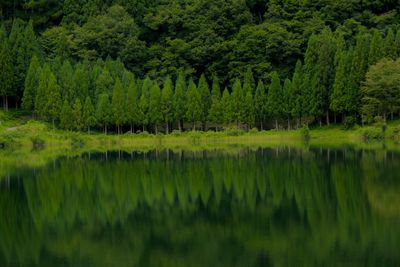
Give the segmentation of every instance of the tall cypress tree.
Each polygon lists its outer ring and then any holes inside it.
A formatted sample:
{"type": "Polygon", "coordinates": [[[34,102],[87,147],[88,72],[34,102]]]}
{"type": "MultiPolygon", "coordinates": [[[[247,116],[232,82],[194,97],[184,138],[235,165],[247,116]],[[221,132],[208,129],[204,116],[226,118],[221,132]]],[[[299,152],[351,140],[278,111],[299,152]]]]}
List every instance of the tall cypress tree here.
{"type": "Polygon", "coordinates": [[[127,92],[126,103],[126,115],[127,121],[130,125],[132,134],[134,131],[134,125],[140,123],[139,110],[139,93],[137,85],[135,81],[133,79],[129,85],[127,92]]]}
{"type": "Polygon", "coordinates": [[[225,124],[227,124],[231,123],[234,119],[233,108],[231,96],[227,88],[225,88],[221,99],[221,109],[223,113],[223,120],[225,124]]]}
{"type": "Polygon", "coordinates": [[[139,104],[139,112],[140,122],[142,123],[143,127],[143,131],[145,130],[145,126],[149,123],[149,108],[150,94],[150,90],[153,85],[153,84],[149,77],[146,77],[142,84],[141,93],[139,104]]]}
{"type": "Polygon", "coordinates": [[[150,123],[154,124],[155,133],[157,134],[158,132],[158,127],[159,123],[161,123],[163,118],[162,114],[162,110],[160,105],[161,103],[161,91],[159,85],[155,82],[152,87],[150,91],[149,108],[149,117],[150,123]]]}
{"type": "Polygon", "coordinates": [[[106,135],[107,133],[107,128],[111,120],[112,113],[111,110],[111,105],[110,103],[108,94],[104,93],[99,96],[99,99],[97,105],[96,114],[96,118],[99,124],[103,126],[104,132],[106,135]]]}
{"type": "Polygon", "coordinates": [[[86,97],[89,96],[89,88],[90,86],[89,73],[85,65],[81,64],[77,64],[75,68],[75,71],[73,77],[73,89],[74,93],[73,95],[81,100],[81,102],[85,101],[86,97]]]}
{"type": "Polygon", "coordinates": [[[345,112],[346,106],[346,97],[347,99],[346,90],[347,81],[346,77],[347,73],[346,74],[347,68],[346,70],[347,57],[347,53],[343,52],[342,52],[339,60],[339,64],[336,70],[335,80],[333,84],[333,91],[331,95],[331,102],[330,107],[332,111],[338,114],[342,114],[345,112]]]}
{"type": "Polygon", "coordinates": [[[240,122],[244,114],[244,108],[243,110],[244,105],[244,101],[245,97],[241,83],[239,79],[235,79],[232,90],[231,98],[233,109],[233,113],[234,119],[236,122],[237,126],[239,126],[239,122],[240,122]]]}
{"type": "Polygon", "coordinates": [[[9,96],[11,96],[15,95],[14,88],[14,82],[13,84],[14,76],[14,71],[12,65],[12,61],[10,55],[10,50],[7,41],[4,41],[0,51],[0,94],[3,98],[3,106],[5,110],[8,110],[8,101],[9,96]]]}
{"type": "Polygon", "coordinates": [[[271,75],[271,84],[269,88],[267,100],[267,106],[269,115],[275,120],[275,128],[278,129],[278,119],[281,117],[282,113],[282,95],[283,97],[282,91],[281,84],[279,76],[277,72],[273,72],[271,75]]]}
{"type": "Polygon", "coordinates": [[[396,59],[395,39],[394,33],[392,29],[390,28],[389,28],[385,39],[384,42],[384,56],[388,58],[395,59],[396,59]]]}
{"type": "Polygon", "coordinates": [[[266,118],[267,111],[266,108],[267,100],[267,96],[264,84],[261,80],[259,80],[255,94],[254,100],[255,114],[255,119],[260,125],[261,130],[263,130],[264,126],[264,122],[266,118]]]}
{"type": "Polygon", "coordinates": [[[305,115],[306,114],[303,108],[303,100],[305,96],[304,92],[303,91],[303,67],[301,61],[299,61],[301,60],[297,61],[295,69],[292,80],[292,92],[293,92],[291,97],[292,99],[292,110],[291,112],[293,117],[297,119],[297,127],[299,127],[301,123],[303,115],[305,115]]]}
{"type": "Polygon", "coordinates": [[[252,92],[250,93],[254,94],[255,88],[255,81],[251,67],[248,67],[244,76],[244,80],[243,85],[244,94],[247,94],[247,92],[252,92]]]}
{"type": "Polygon", "coordinates": [[[74,73],[73,68],[71,64],[68,60],[65,60],[62,65],[61,69],[60,70],[59,78],[62,94],[63,99],[67,99],[70,103],[74,103],[74,102],[77,97],[76,90],[75,92],[74,73]]]}
{"type": "Polygon", "coordinates": [[[22,101],[22,106],[25,110],[32,111],[34,108],[35,102],[36,92],[39,82],[39,77],[41,70],[41,68],[38,59],[36,55],[35,54],[32,58],[27,75],[25,81],[25,87],[23,96],[22,101]]]}
{"type": "Polygon", "coordinates": [[[35,102],[35,112],[38,116],[43,117],[45,116],[46,105],[47,97],[48,80],[51,73],[50,66],[46,63],[43,67],[39,77],[38,87],[37,88],[35,102]]]}
{"type": "Polygon", "coordinates": [[[94,107],[92,103],[91,98],[88,96],[87,95],[83,108],[82,116],[84,127],[86,127],[89,134],[90,134],[91,127],[95,126],[97,122],[96,120],[94,107]]]}
{"type": "Polygon", "coordinates": [[[161,107],[164,123],[165,121],[166,127],[166,133],[168,134],[170,129],[170,125],[173,121],[174,117],[174,108],[173,101],[174,99],[173,84],[171,79],[168,75],[164,81],[162,93],[161,98],[161,107]]]}
{"type": "Polygon", "coordinates": [[[72,109],[67,99],[65,99],[63,103],[63,104],[60,115],[60,127],[63,129],[68,130],[72,130],[73,127],[75,122],[74,123],[72,109]]]}
{"type": "Polygon", "coordinates": [[[82,106],[81,102],[79,98],[76,98],[75,103],[74,101],[72,112],[74,123],[74,127],[77,131],[81,131],[83,129],[84,125],[83,115],[82,106]]]}
{"type": "Polygon", "coordinates": [[[61,91],[60,87],[57,82],[57,80],[54,74],[50,72],[50,74],[48,80],[48,84],[46,92],[46,97],[45,116],[52,121],[53,127],[54,129],[55,127],[55,122],[59,117],[61,110],[62,101],[61,96],[61,91]]]}
{"type": "Polygon", "coordinates": [[[291,81],[289,79],[285,79],[283,89],[282,113],[283,113],[287,121],[287,126],[289,131],[291,128],[291,124],[290,122],[292,117],[293,103],[292,94],[293,96],[293,89],[291,81]]]}
{"type": "Polygon", "coordinates": [[[221,94],[218,77],[214,76],[213,78],[213,82],[211,96],[211,107],[209,111],[208,118],[208,120],[212,123],[216,125],[216,130],[218,130],[218,126],[223,123],[223,116],[221,106],[221,94]]]}
{"type": "Polygon", "coordinates": [[[382,37],[380,31],[376,30],[374,30],[373,35],[370,46],[369,51],[368,63],[369,65],[373,65],[377,63],[377,61],[381,59],[382,58],[384,54],[384,50],[382,46],[382,37]]]}
{"type": "Polygon", "coordinates": [[[117,78],[113,89],[112,102],[113,121],[117,127],[118,134],[121,134],[121,127],[125,122],[126,121],[125,116],[125,94],[122,87],[122,84],[119,78],[117,78]]]}
{"type": "Polygon", "coordinates": [[[247,129],[250,129],[254,123],[255,122],[255,118],[254,103],[253,96],[251,91],[247,90],[246,93],[246,95],[244,101],[243,110],[242,123],[246,124],[247,125],[247,129]]]}
{"type": "Polygon", "coordinates": [[[206,127],[206,123],[209,110],[211,106],[211,96],[209,87],[208,83],[204,74],[202,74],[199,81],[198,85],[198,89],[197,89],[200,95],[201,101],[201,116],[200,120],[202,123],[203,131],[206,127]]]}
{"type": "Polygon", "coordinates": [[[95,82],[95,94],[97,97],[104,93],[109,94],[110,94],[112,90],[115,83],[110,73],[107,68],[104,68],[101,73],[97,78],[95,82]]]}
{"type": "Polygon", "coordinates": [[[183,123],[183,121],[186,115],[187,106],[186,105],[186,84],[185,77],[183,73],[184,72],[179,72],[175,87],[174,98],[173,102],[174,110],[175,115],[174,113],[175,121],[177,121],[178,122],[179,130],[182,131],[183,123]]]}
{"type": "Polygon", "coordinates": [[[186,117],[193,125],[193,130],[196,130],[196,123],[201,120],[202,113],[202,109],[201,96],[196,87],[195,83],[191,80],[190,79],[187,95],[187,108],[186,117]]]}

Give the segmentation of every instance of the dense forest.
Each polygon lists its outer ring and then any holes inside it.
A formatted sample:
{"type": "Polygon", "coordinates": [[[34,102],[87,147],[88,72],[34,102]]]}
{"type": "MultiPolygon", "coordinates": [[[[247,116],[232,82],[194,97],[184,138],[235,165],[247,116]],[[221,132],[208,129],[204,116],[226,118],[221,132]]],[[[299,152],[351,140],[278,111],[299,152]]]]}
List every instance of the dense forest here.
{"type": "Polygon", "coordinates": [[[4,0],[0,4],[0,92],[3,109],[15,108],[67,130],[111,129],[116,132],[136,131],[169,132],[173,130],[219,129],[235,126],[247,129],[297,128],[305,124],[319,124],[342,123],[347,126],[397,118],[400,112],[400,54],[399,2],[392,0],[302,0],[150,0],[47,0],[4,0]]]}

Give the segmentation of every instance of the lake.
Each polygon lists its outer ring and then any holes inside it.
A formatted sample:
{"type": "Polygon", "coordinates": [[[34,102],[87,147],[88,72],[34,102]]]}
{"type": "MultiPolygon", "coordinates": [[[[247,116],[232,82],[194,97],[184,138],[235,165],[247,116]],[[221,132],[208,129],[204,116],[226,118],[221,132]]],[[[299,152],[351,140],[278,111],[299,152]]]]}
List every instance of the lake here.
{"type": "Polygon", "coordinates": [[[0,267],[28,266],[59,267],[184,266],[227,266],[297,266],[400,266],[400,153],[385,149],[373,150],[348,147],[333,149],[315,147],[307,148],[292,148],[288,147],[252,149],[244,147],[232,147],[228,149],[207,151],[159,150],[147,152],[128,152],[86,153],[77,157],[63,157],[52,160],[42,167],[15,167],[0,182],[0,267]]]}

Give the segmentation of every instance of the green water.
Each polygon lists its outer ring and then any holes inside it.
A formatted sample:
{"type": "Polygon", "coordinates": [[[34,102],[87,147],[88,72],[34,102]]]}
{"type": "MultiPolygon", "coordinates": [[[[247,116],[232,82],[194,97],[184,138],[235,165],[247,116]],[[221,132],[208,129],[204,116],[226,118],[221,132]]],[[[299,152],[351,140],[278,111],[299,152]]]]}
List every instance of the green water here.
{"type": "Polygon", "coordinates": [[[98,154],[92,153],[73,158],[61,158],[48,163],[46,167],[35,169],[19,169],[3,178],[0,187],[0,267],[32,266],[49,267],[174,266],[241,266],[245,267],[260,266],[400,266],[400,153],[382,150],[355,150],[351,148],[336,150],[319,148],[307,149],[281,148],[264,150],[237,149],[233,152],[215,151],[190,152],[165,150],[142,153],[111,152],[98,154]]]}

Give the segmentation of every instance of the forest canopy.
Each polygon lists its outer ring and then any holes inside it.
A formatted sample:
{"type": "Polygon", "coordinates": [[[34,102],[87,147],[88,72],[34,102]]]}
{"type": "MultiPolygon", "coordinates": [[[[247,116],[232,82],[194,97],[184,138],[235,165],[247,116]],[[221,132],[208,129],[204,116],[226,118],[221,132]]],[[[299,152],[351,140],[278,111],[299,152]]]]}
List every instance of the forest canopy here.
{"type": "MultiPolygon", "coordinates": [[[[366,83],[368,69],[377,74],[376,68],[387,66],[386,61],[395,60],[400,56],[400,32],[398,28],[400,4],[396,1],[358,0],[320,0],[314,1],[268,0],[83,0],[46,1],[36,0],[5,0],[0,3],[0,92],[3,107],[21,107],[43,119],[51,121],[67,129],[72,128],[67,121],[71,114],[82,117],[76,129],[113,125],[120,131],[122,126],[151,126],[154,131],[161,122],[167,128],[181,128],[186,123],[206,129],[208,123],[218,127],[233,123],[249,127],[298,127],[303,123],[340,121],[345,122],[370,122],[377,116],[393,118],[400,110],[399,89],[391,89],[392,100],[390,110],[384,112],[369,101],[366,83]]],[[[398,64],[393,64],[395,73],[399,73],[398,64]]],[[[388,95],[383,88],[381,95],[388,95]]]]}

